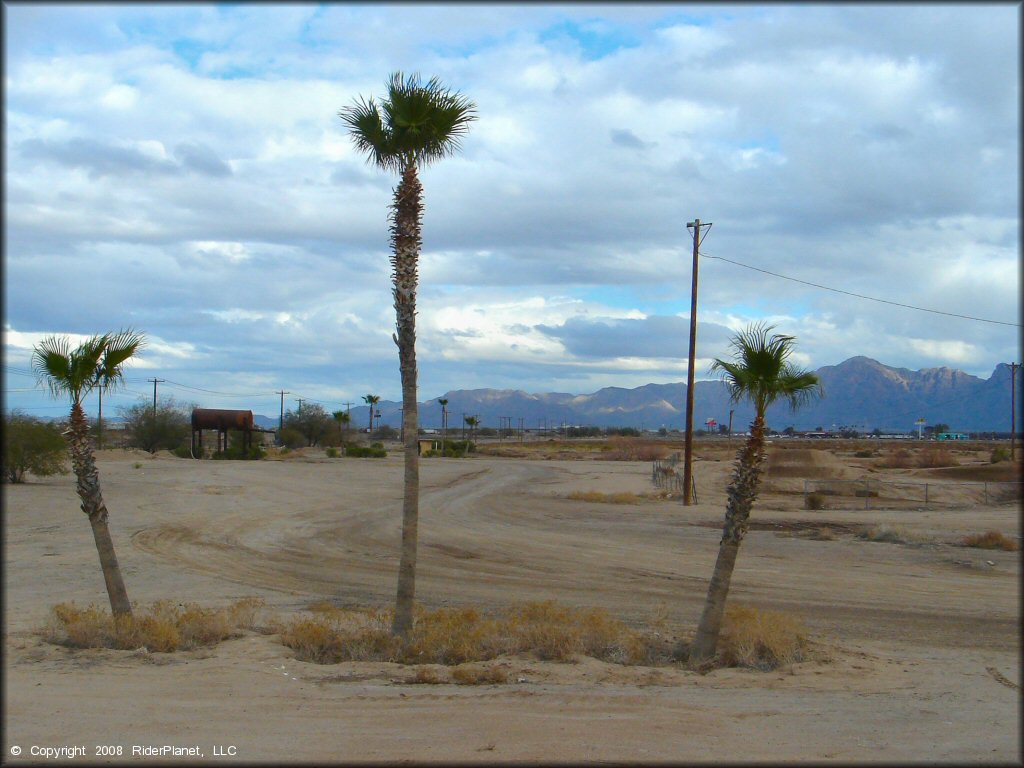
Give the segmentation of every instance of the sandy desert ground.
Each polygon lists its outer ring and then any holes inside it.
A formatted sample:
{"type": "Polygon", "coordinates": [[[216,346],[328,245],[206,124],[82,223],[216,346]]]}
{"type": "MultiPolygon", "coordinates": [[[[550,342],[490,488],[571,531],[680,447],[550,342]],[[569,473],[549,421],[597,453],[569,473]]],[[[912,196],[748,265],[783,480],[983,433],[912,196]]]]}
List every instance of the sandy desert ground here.
{"type": "MultiPolygon", "coordinates": [[[[49,762],[31,748],[85,747],[78,761],[196,763],[195,757],[132,757],[132,747],[197,747],[207,761],[296,763],[417,762],[950,762],[1020,764],[1020,553],[955,547],[957,537],[993,529],[1020,537],[1019,503],[979,503],[975,494],[946,492],[941,505],[893,504],[894,509],[803,509],[800,471],[777,464],[739,557],[729,601],[797,614],[832,658],[769,672],[724,668],[704,675],[674,667],[625,667],[582,658],[576,664],[509,658],[510,682],[499,686],[413,685],[407,666],[366,663],[319,665],[297,661],[273,636],[254,632],[207,650],[171,654],[62,648],[44,643],[36,632],[58,602],[107,605],[91,532],[78,507],[71,475],[4,487],[4,760],[12,764],[49,762]],[[896,524],[925,542],[913,545],[865,541],[853,535],[860,525],[896,524]],[[825,525],[836,531],[831,541],[800,534],[825,525]],[[121,758],[95,755],[101,746],[122,747],[121,758]]],[[[700,504],[656,500],[620,505],[571,500],[571,491],[653,491],[650,462],[482,457],[423,460],[418,601],[427,607],[468,604],[494,609],[521,600],[550,598],[569,605],[605,607],[624,620],[643,623],[662,610],[680,633],[694,630],[715,558],[731,452],[703,450],[695,465],[700,504]]],[[[131,599],[144,606],[163,597],[217,607],[249,595],[265,598],[268,611],[287,618],[319,599],[342,605],[385,605],[393,599],[400,532],[402,459],[328,459],[314,450],[302,458],[259,462],[193,461],[120,449],[100,452],[99,465],[114,538],[131,599]]],[[[867,466],[832,452],[806,474],[856,476],[867,466]]]]}

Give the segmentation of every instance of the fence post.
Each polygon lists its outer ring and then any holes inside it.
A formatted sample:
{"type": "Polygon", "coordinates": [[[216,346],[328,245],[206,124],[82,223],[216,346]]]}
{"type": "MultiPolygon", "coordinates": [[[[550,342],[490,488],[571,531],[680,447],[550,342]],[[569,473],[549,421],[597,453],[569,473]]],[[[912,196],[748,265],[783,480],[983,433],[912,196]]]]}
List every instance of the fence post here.
{"type": "Polygon", "coordinates": [[[987,482],[985,482],[984,484],[983,482],[984,504],[987,505],[988,505],[988,503],[987,482]]]}
{"type": "Polygon", "coordinates": [[[804,481],[804,490],[803,494],[804,508],[807,509],[808,507],[808,482],[809,482],[806,478],[804,481]]]}
{"type": "Polygon", "coordinates": [[[928,483],[925,483],[925,503],[927,507],[929,503],[929,495],[928,491],[929,491],[928,483]]]}

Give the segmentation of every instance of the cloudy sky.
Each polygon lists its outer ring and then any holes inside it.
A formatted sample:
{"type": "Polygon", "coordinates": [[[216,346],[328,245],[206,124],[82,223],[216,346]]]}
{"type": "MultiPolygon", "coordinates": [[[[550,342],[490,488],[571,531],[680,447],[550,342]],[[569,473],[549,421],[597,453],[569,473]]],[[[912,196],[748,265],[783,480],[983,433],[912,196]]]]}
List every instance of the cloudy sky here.
{"type": "Polygon", "coordinates": [[[393,70],[433,75],[477,104],[478,117],[457,155],[423,170],[425,209],[418,329],[419,400],[474,387],[589,393],[603,387],[686,381],[693,219],[711,222],[701,245],[696,376],[707,379],[710,360],[727,355],[729,334],[761,319],[798,338],[798,362],[814,369],[861,355],[910,370],[949,365],[986,378],[998,362],[1020,361],[1020,5],[708,5],[672,4],[64,5],[4,3],[4,406],[50,416],[67,409],[38,390],[30,373],[31,347],[47,334],[91,335],[131,325],[150,339],[120,394],[104,398],[104,411],[153,397],[150,379],[159,378],[159,395],[208,407],[242,408],[272,415],[301,397],[335,411],[369,393],[401,399],[390,280],[387,210],[396,178],[369,165],[354,149],[337,112],[360,96],[379,98],[393,70]]]}

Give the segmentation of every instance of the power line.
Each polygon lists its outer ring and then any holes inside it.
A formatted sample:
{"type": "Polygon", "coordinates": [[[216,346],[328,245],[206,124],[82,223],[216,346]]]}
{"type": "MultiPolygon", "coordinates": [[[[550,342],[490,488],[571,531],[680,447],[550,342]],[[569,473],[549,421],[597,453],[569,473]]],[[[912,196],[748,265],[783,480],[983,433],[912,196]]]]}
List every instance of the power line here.
{"type": "Polygon", "coordinates": [[[811,282],[773,272],[736,261],[722,257],[712,256],[705,253],[703,257],[724,261],[742,267],[777,277],[817,288],[855,297],[919,311],[927,312],[970,320],[1017,327],[1022,327],[1020,324],[988,319],[920,307],[864,295],[811,282]]]}

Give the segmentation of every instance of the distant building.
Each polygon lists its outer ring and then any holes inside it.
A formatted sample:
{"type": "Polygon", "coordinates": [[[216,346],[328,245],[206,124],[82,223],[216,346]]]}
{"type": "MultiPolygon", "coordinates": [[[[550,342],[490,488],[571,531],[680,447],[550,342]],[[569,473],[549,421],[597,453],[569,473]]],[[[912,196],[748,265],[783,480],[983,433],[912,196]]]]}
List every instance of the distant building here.
{"type": "Polygon", "coordinates": [[[936,435],[936,439],[941,441],[946,440],[967,440],[970,438],[967,434],[955,432],[941,432],[936,435]]]}

